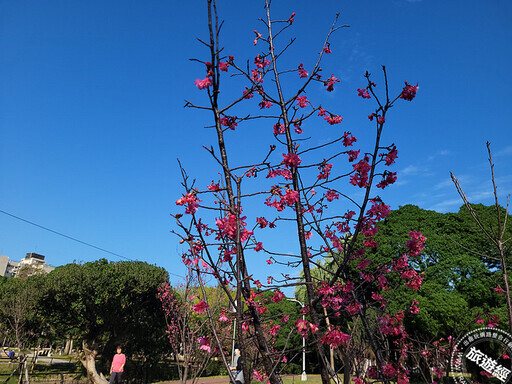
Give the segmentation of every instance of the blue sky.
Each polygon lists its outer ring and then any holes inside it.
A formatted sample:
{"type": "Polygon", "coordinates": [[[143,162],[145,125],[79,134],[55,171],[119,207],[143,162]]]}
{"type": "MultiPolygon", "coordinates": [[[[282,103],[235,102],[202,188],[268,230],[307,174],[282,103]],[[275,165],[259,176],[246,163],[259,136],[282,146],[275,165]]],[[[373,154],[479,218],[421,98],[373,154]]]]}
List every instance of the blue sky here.
{"type": "MultiPolygon", "coordinates": [[[[174,226],[169,214],[177,211],[174,202],[181,194],[177,157],[202,186],[210,182],[218,171],[202,146],[212,144],[212,131],[202,127],[209,125],[209,114],[183,108],[185,99],[205,103],[205,95],[195,88],[192,81],[204,75],[204,68],[189,58],[207,59],[207,52],[195,37],[206,38],[206,1],[171,2],[167,1],[0,1],[0,210],[4,211],[129,258],[163,266],[172,273],[184,275],[176,239],[169,232],[174,226]]],[[[332,53],[323,63],[327,76],[332,73],[342,80],[333,93],[323,96],[325,104],[346,118],[339,129],[351,130],[365,147],[370,106],[355,91],[365,84],[362,75],[368,69],[379,83],[380,65],[386,64],[391,87],[398,93],[405,80],[421,86],[414,102],[402,102],[392,111],[383,137],[386,143],[396,142],[399,156],[393,170],[398,172],[398,182],[380,195],[394,208],[410,203],[441,212],[457,211],[461,203],[448,173],[454,171],[472,202],[490,204],[492,199],[485,141],[491,141],[501,199],[512,191],[512,135],[509,121],[511,78],[512,4],[508,1],[433,0],[311,1],[274,1],[274,17],[287,19],[292,11],[297,13],[292,34],[298,38],[285,60],[292,67],[303,61],[306,68],[312,66],[335,13],[340,12],[341,22],[351,26],[337,31],[332,40],[332,53]]],[[[27,252],[43,253],[51,265],[90,261],[103,257],[119,259],[0,213],[0,253],[18,261],[27,252]]],[[[253,46],[254,30],[261,27],[257,19],[264,16],[262,1],[218,1],[219,15],[225,22],[222,35],[224,50],[242,62],[260,52],[253,46]]],[[[238,160],[269,143],[270,136],[252,127],[227,142],[238,160]]]]}

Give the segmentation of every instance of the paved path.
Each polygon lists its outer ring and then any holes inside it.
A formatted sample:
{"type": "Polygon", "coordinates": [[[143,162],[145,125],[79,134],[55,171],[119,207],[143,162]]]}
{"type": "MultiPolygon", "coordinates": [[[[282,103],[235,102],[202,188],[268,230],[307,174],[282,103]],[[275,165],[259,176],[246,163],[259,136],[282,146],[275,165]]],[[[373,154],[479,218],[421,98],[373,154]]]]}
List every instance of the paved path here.
{"type": "MultiPolygon", "coordinates": [[[[197,380],[197,384],[229,384],[229,380],[228,376],[225,376],[221,377],[208,377],[200,378],[197,380]]],[[[160,382],[157,384],[181,384],[181,381],[177,380],[178,381],[172,381],[160,382]]],[[[301,379],[301,375],[295,375],[295,376],[297,383],[300,383],[301,379]]],[[[288,375],[290,376],[281,376],[284,377],[293,377],[293,375],[288,375]]]]}

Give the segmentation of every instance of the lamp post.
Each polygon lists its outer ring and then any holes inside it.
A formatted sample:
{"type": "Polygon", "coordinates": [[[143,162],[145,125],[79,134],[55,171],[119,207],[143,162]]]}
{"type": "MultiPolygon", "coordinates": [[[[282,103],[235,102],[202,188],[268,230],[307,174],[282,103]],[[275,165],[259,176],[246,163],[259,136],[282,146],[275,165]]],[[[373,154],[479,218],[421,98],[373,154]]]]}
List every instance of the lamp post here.
{"type": "MultiPolygon", "coordinates": [[[[306,367],[305,350],[305,338],[303,335],[302,339],[303,343],[302,348],[302,355],[303,353],[302,362],[302,368],[301,381],[307,381],[306,367]]],[[[305,304],[298,300],[293,298],[285,298],[289,301],[295,302],[299,304],[301,307],[301,309],[303,309],[305,304]]],[[[304,322],[305,320],[305,316],[304,311],[302,311],[303,315],[302,315],[304,322]]]]}

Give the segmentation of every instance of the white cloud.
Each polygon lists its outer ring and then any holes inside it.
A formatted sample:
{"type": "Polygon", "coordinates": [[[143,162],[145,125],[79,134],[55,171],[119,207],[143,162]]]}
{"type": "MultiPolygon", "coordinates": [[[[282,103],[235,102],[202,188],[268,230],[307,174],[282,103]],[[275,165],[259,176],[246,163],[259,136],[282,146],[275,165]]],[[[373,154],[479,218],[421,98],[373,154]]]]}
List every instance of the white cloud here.
{"type": "Polygon", "coordinates": [[[405,175],[411,175],[418,174],[419,172],[419,168],[413,165],[410,165],[399,172],[405,175]]]}
{"type": "Polygon", "coordinates": [[[438,190],[447,188],[451,187],[455,188],[455,187],[451,178],[446,178],[446,180],[444,180],[436,184],[433,188],[434,190],[438,190]]]}
{"type": "Polygon", "coordinates": [[[446,156],[450,154],[450,151],[448,150],[439,150],[439,151],[432,155],[427,158],[428,161],[431,161],[440,157],[441,156],[446,156]]]}
{"type": "Polygon", "coordinates": [[[498,151],[494,154],[494,157],[498,157],[512,155],[512,145],[510,145],[498,151]]]}
{"type": "Polygon", "coordinates": [[[454,211],[460,207],[463,204],[462,199],[458,198],[460,199],[449,199],[442,201],[436,203],[426,208],[426,209],[444,213],[450,211],[454,211]]]}

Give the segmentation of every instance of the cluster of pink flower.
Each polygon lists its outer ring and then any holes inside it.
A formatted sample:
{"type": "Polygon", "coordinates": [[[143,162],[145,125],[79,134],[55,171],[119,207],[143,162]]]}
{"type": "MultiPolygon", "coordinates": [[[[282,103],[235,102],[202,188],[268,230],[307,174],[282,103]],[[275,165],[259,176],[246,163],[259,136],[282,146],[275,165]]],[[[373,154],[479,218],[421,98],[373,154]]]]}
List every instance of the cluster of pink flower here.
{"type": "MultiPolygon", "coordinates": [[[[220,240],[224,235],[232,240],[235,240],[237,235],[237,215],[230,214],[221,219],[216,218],[216,224],[219,230],[216,237],[216,240],[220,240]]],[[[246,224],[245,221],[246,217],[244,216],[239,218],[240,230],[240,240],[243,242],[248,241],[249,237],[253,235],[253,231],[249,231],[245,228],[246,224]]]]}
{"type": "Polygon", "coordinates": [[[398,157],[397,154],[397,150],[395,144],[391,144],[393,145],[389,148],[389,150],[387,154],[381,154],[382,157],[385,156],[385,165],[388,166],[394,163],[395,163],[395,159],[398,157]]]}
{"type": "Polygon", "coordinates": [[[365,155],[364,159],[355,164],[353,164],[353,168],[355,172],[350,178],[350,184],[357,186],[361,188],[366,188],[368,185],[368,173],[372,167],[369,163],[369,157],[365,155]]]}
{"type": "Polygon", "coordinates": [[[273,178],[279,176],[281,176],[285,178],[285,180],[292,180],[292,175],[290,171],[291,170],[286,169],[276,168],[272,170],[269,170],[269,172],[266,177],[267,178],[273,178]]]}
{"type": "Polygon", "coordinates": [[[371,97],[367,89],[357,89],[358,93],[358,97],[359,96],[365,99],[370,99],[371,97]]]}
{"type": "Polygon", "coordinates": [[[297,99],[297,105],[302,108],[308,107],[306,106],[309,105],[309,101],[307,100],[307,96],[303,95],[305,96],[298,96],[297,99]]]}
{"type": "Polygon", "coordinates": [[[339,199],[339,195],[336,191],[332,190],[328,190],[325,195],[326,199],[330,202],[331,202],[336,199],[339,199]]]}
{"type": "Polygon", "coordinates": [[[408,255],[412,257],[412,256],[416,256],[420,255],[424,247],[426,241],[426,237],[420,232],[411,231],[410,230],[409,235],[411,239],[406,243],[406,247],[409,249],[408,255]]]}
{"type": "Polygon", "coordinates": [[[298,319],[295,324],[297,329],[298,333],[300,333],[302,337],[306,338],[308,334],[309,331],[313,334],[314,334],[318,331],[318,327],[315,324],[311,323],[306,320],[302,319],[298,319]]]}
{"type": "Polygon", "coordinates": [[[360,153],[360,150],[354,151],[355,150],[351,150],[346,153],[349,155],[349,162],[351,162],[355,161],[358,157],[360,153]]]}
{"type": "Polygon", "coordinates": [[[300,79],[301,78],[307,78],[309,74],[308,73],[303,67],[303,63],[301,63],[298,67],[298,71],[300,79]]]}
{"type": "Polygon", "coordinates": [[[236,120],[237,120],[237,117],[235,116],[221,116],[220,118],[220,122],[222,126],[229,127],[232,131],[233,129],[234,131],[238,124],[236,120]]]}
{"type": "Polygon", "coordinates": [[[209,61],[205,63],[207,74],[207,76],[203,79],[197,79],[193,82],[199,90],[202,90],[207,88],[213,85],[213,78],[214,74],[212,70],[212,65],[209,61]]]}
{"type": "Polygon", "coordinates": [[[186,194],[182,197],[176,201],[176,205],[181,205],[179,206],[187,205],[187,207],[185,213],[190,214],[194,214],[197,210],[199,204],[198,204],[201,200],[198,199],[195,192],[191,192],[186,194]]]}
{"type": "Polygon", "coordinates": [[[269,222],[268,220],[263,217],[257,217],[256,221],[260,228],[264,228],[268,226],[270,227],[268,228],[274,228],[275,226],[276,225],[272,222],[269,222]]]}
{"type": "Polygon", "coordinates": [[[324,117],[324,121],[325,120],[331,125],[333,125],[341,123],[343,119],[343,117],[338,115],[329,114],[324,117]]]}
{"type": "Polygon", "coordinates": [[[282,162],[286,167],[290,168],[294,168],[298,167],[299,164],[300,166],[301,161],[300,157],[295,153],[292,152],[287,154],[283,153],[282,155],[284,158],[282,162]]]}
{"type": "Polygon", "coordinates": [[[283,124],[279,123],[278,123],[273,126],[273,131],[274,135],[286,134],[285,133],[285,126],[283,124]]]}
{"type": "Polygon", "coordinates": [[[336,329],[329,330],[325,333],[321,340],[322,343],[330,346],[330,348],[335,349],[339,348],[339,347],[347,344],[351,337],[338,329],[334,328],[336,329]]]}
{"type": "Polygon", "coordinates": [[[418,84],[415,86],[409,85],[406,80],[402,93],[400,94],[400,98],[408,101],[412,101],[414,99],[419,88],[418,84]]]}
{"type": "MultiPolygon", "coordinates": [[[[352,146],[354,142],[358,141],[357,140],[357,138],[352,135],[351,132],[344,132],[343,139],[342,137],[342,142],[345,147],[352,146]]],[[[358,153],[359,155],[359,150],[358,153]]]]}
{"type": "Polygon", "coordinates": [[[325,159],[324,159],[323,163],[317,168],[321,171],[320,172],[317,176],[317,179],[322,180],[326,180],[329,176],[331,172],[333,165],[329,163],[327,163],[325,159]]]}
{"type": "Polygon", "coordinates": [[[389,185],[395,183],[395,182],[397,179],[396,172],[390,172],[386,170],[383,175],[383,176],[382,180],[375,186],[378,188],[384,189],[385,188],[389,185]]]}
{"type": "Polygon", "coordinates": [[[295,128],[294,131],[298,134],[302,134],[303,132],[302,127],[301,129],[302,121],[297,119],[296,119],[292,121],[292,122],[295,128]]]}
{"type": "Polygon", "coordinates": [[[265,201],[265,205],[276,208],[280,212],[284,210],[285,206],[293,206],[299,199],[299,194],[297,191],[290,189],[286,189],[286,191],[283,195],[281,188],[278,186],[273,186],[271,190],[271,194],[265,201]],[[274,200],[272,201],[273,196],[274,200]]]}
{"type": "Polygon", "coordinates": [[[328,88],[325,89],[329,92],[332,92],[334,89],[334,85],[336,82],[340,82],[340,80],[333,75],[335,74],[332,74],[328,80],[324,81],[324,85],[328,88]]]}

